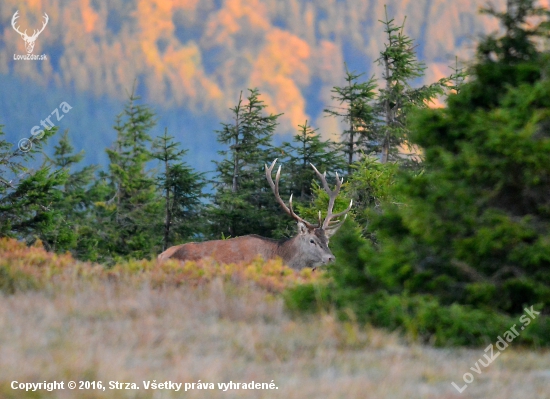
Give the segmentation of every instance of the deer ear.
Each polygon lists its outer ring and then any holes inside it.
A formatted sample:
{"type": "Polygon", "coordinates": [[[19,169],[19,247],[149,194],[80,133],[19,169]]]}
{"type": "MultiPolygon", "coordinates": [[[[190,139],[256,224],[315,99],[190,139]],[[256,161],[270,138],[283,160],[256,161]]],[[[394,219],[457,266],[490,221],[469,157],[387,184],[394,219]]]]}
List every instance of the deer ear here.
{"type": "Polygon", "coordinates": [[[328,240],[329,239],[338,231],[339,227],[337,227],[333,229],[326,229],[324,230],[325,234],[328,240]]]}
{"type": "Polygon", "coordinates": [[[297,223],[298,229],[299,236],[300,235],[304,235],[308,233],[308,229],[306,225],[304,223],[300,222],[297,223]]]}

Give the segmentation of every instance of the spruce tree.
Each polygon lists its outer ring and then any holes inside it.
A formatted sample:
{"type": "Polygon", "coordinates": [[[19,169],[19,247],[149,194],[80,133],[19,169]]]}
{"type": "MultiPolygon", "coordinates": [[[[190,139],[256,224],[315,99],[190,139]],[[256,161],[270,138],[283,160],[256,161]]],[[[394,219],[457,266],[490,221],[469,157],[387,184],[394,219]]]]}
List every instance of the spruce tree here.
{"type": "Polygon", "coordinates": [[[467,73],[464,67],[459,66],[458,57],[455,56],[455,66],[448,66],[453,72],[450,77],[449,82],[448,88],[451,93],[458,94],[463,83],[464,83],[467,76],[467,73]]]}
{"type": "Polygon", "coordinates": [[[461,85],[458,94],[450,94],[447,108],[417,110],[411,117],[410,141],[424,151],[423,173],[413,174],[408,170],[400,170],[395,175],[394,189],[388,192],[398,204],[386,204],[381,215],[372,217],[369,230],[375,233],[378,245],[374,246],[357,236],[342,241],[343,251],[335,251],[337,260],[333,268],[335,283],[329,291],[333,301],[340,309],[352,309],[359,319],[394,328],[403,328],[436,345],[486,345],[530,306],[542,313],[515,339],[532,346],[550,345],[550,245],[550,163],[547,158],[550,151],[550,101],[549,56],[537,47],[537,41],[548,34],[549,11],[534,7],[534,1],[510,0],[507,12],[486,11],[498,17],[506,28],[503,36],[491,35],[479,44],[477,59],[471,68],[470,81],[461,85]],[[353,259],[339,258],[339,252],[354,254],[353,259]],[[545,16],[539,25],[532,16],[545,16]]]}
{"type": "Polygon", "coordinates": [[[364,153],[368,154],[377,151],[379,146],[376,141],[372,128],[374,117],[374,113],[372,102],[376,95],[375,89],[377,88],[376,80],[373,76],[368,80],[364,82],[359,81],[363,74],[358,74],[348,71],[346,65],[346,85],[341,87],[336,86],[332,90],[333,94],[332,99],[337,101],[341,105],[327,108],[324,111],[327,115],[342,118],[347,127],[342,133],[342,150],[347,159],[348,174],[352,173],[352,164],[357,158],[357,154],[364,153]]]}
{"type": "Polygon", "coordinates": [[[4,133],[0,125],[0,236],[6,236],[24,240],[28,243],[32,243],[38,239],[42,241],[48,250],[57,244],[56,249],[62,250],[68,248],[74,241],[74,237],[58,206],[62,201],[63,197],[61,192],[58,188],[67,182],[67,173],[61,170],[53,170],[46,164],[34,169],[27,166],[40,151],[49,138],[57,132],[57,128],[46,129],[41,137],[33,136],[21,140],[17,148],[13,150],[13,145],[4,139],[4,133]]]}
{"type": "Polygon", "coordinates": [[[163,198],[163,204],[164,218],[161,228],[163,239],[163,250],[172,245],[200,238],[206,224],[203,219],[201,210],[204,197],[203,190],[206,184],[202,174],[195,172],[187,163],[180,161],[186,154],[188,150],[179,150],[179,144],[173,141],[174,137],[168,135],[166,128],[164,135],[157,137],[154,146],[153,157],[162,162],[163,171],[157,178],[157,186],[163,198]]]}
{"type": "Polygon", "coordinates": [[[285,180],[289,181],[287,190],[294,194],[294,198],[299,201],[303,202],[310,201],[312,194],[312,182],[316,180],[315,173],[311,167],[310,163],[314,165],[321,171],[339,172],[341,174],[346,167],[346,160],[341,156],[335,143],[329,140],[325,141],[321,140],[320,134],[316,133],[318,129],[313,129],[306,120],[304,125],[299,125],[299,133],[293,137],[293,143],[284,142],[281,148],[285,155],[285,180]]]}
{"type": "Polygon", "coordinates": [[[216,132],[220,143],[227,145],[229,149],[218,152],[225,158],[221,161],[216,162],[216,176],[214,182],[216,190],[209,213],[210,217],[210,228],[212,236],[216,238],[223,236],[237,236],[253,233],[267,236],[271,236],[281,222],[277,217],[280,213],[276,208],[270,191],[265,179],[264,164],[276,157],[271,141],[277,122],[278,115],[266,115],[264,110],[266,106],[259,96],[258,89],[249,89],[249,94],[245,102],[240,94],[237,105],[231,109],[234,119],[233,123],[222,123],[223,129],[216,132]]]}
{"type": "MultiPolygon", "coordinates": [[[[503,36],[491,35],[479,44],[477,59],[472,65],[469,81],[461,85],[458,94],[449,95],[446,108],[418,110],[410,116],[411,143],[419,146],[425,154],[422,173],[414,174],[402,167],[395,175],[394,189],[388,191],[392,204],[386,204],[381,215],[372,218],[369,229],[376,234],[378,245],[373,245],[361,236],[358,229],[342,227],[343,234],[334,239],[336,260],[331,269],[333,281],[324,292],[316,287],[296,293],[291,300],[302,299],[301,308],[318,305],[319,298],[327,300],[345,315],[352,313],[358,320],[407,332],[417,339],[437,345],[478,345],[484,347],[520,319],[521,333],[514,338],[514,344],[526,344],[535,347],[550,346],[550,165],[547,158],[550,151],[550,87],[548,54],[537,47],[537,42],[548,35],[550,12],[534,6],[535,2],[527,0],[509,0],[507,12],[486,11],[498,17],[506,28],[503,36]]],[[[396,166],[389,163],[380,167],[396,166]]]]}
{"type": "Polygon", "coordinates": [[[75,241],[68,247],[64,247],[60,246],[60,240],[55,233],[52,245],[52,250],[71,250],[76,257],[82,258],[87,251],[87,238],[92,231],[89,227],[90,220],[88,212],[93,204],[93,197],[90,192],[90,186],[92,181],[97,167],[92,165],[86,166],[76,172],[72,170],[84,159],[84,150],[78,153],[74,153],[74,149],[70,142],[67,129],[60,139],[58,144],[54,148],[54,154],[52,158],[48,157],[47,164],[51,169],[64,171],[67,175],[67,179],[63,185],[58,188],[62,194],[62,200],[57,204],[56,209],[63,215],[63,219],[59,221],[58,230],[63,226],[69,226],[73,233],[75,241]]]}
{"type": "Polygon", "coordinates": [[[399,276],[405,263],[413,266],[397,280],[411,292],[425,292],[439,296],[443,303],[455,302],[491,308],[510,314],[518,314],[526,304],[541,304],[546,310],[550,304],[550,252],[548,247],[550,226],[550,164],[548,160],[550,141],[548,133],[550,104],[550,81],[545,73],[550,67],[547,55],[536,47],[536,40],[548,34],[548,11],[535,7],[532,0],[512,0],[506,12],[485,11],[499,18],[506,30],[501,37],[491,35],[480,43],[471,81],[462,85],[459,94],[449,96],[447,109],[422,110],[413,120],[415,129],[411,139],[425,150],[425,172],[413,178],[404,176],[398,185],[407,207],[394,210],[382,219],[386,253],[386,272],[399,276]],[[530,16],[545,16],[542,24],[534,24],[530,16]],[[406,253],[407,261],[388,261],[392,259],[403,259],[406,253]],[[399,235],[399,249],[395,241],[399,235]]]}
{"type": "Polygon", "coordinates": [[[391,160],[402,160],[402,154],[398,154],[401,146],[409,144],[408,137],[410,132],[407,117],[411,110],[427,107],[429,102],[439,95],[444,94],[450,78],[444,78],[432,84],[415,88],[411,86],[412,81],[423,76],[426,68],[422,62],[418,61],[413,40],[404,33],[405,19],[401,25],[396,25],[393,19],[388,18],[387,10],[385,6],[385,20],[380,21],[384,26],[384,31],[387,36],[387,42],[377,61],[383,68],[383,76],[384,84],[380,89],[376,104],[378,142],[381,144],[381,162],[385,163],[391,160]]]}
{"type": "Polygon", "coordinates": [[[153,158],[149,149],[151,141],[149,130],[155,126],[155,117],[149,106],[135,103],[141,98],[136,96],[133,89],[122,113],[118,115],[115,127],[117,138],[112,148],[107,150],[110,162],[105,184],[97,188],[101,190],[109,188],[102,202],[97,203],[104,225],[102,241],[103,255],[107,261],[120,257],[144,258],[160,251],[162,239],[155,227],[163,216],[160,200],[157,195],[156,182],[150,171],[146,170],[146,164],[153,158]]]}

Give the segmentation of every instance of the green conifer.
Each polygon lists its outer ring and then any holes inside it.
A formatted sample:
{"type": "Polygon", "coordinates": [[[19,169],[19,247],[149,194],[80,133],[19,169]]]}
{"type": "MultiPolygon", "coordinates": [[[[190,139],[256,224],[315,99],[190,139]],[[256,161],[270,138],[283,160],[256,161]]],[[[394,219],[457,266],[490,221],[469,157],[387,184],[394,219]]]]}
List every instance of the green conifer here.
{"type": "Polygon", "coordinates": [[[154,144],[153,157],[161,161],[164,170],[157,178],[157,186],[160,190],[163,201],[164,220],[161,227],[163,239],[163,250],[173,245],[200,238],[206,224],[201,211],[202,207],[202,201],[205,197],[203,190],[206,184],[202,174],[196,172],[186,163],[180,160],[186,155],[187,150],[179,150],[179,144],[173,141],[174,137],[168,135],[166,128],[164,135],[157,138],[154,144]]]}
{"type": "Polygon", "coordinates": [[[211,235],[216,238],[231,236],[233,237],[253,233],[265,236],[271,236],[281,222],[276,205],[265,179],[264,164],[277,156],[272,144],[272,138],[279,115],[265,115],[265,104],[259,97],[258,89],[250,89],[247,99],[243,101],[241,92],[237,105],[231,109],[234,119],[233,123],[224,123],[222,130],[217,131],[219,143],[227,145],[230,149],[218,152],[225,158],[216,163],[216,176],[214,182],[216,190],[209,213],[211,235]]]}

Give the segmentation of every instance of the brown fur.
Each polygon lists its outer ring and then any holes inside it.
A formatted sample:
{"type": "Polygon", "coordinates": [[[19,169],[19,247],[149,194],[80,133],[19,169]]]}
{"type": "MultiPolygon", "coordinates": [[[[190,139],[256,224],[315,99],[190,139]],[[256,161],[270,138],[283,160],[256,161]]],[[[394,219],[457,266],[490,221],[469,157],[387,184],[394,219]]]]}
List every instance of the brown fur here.
{"type": "Polygon", "coordinates": [[[315,267],[335,259],[328,247],[328,240],[323,229],[308,230],[301,224],[299,234],[291,239],[278,241],[256,235],[250,235],[224,240],[217,240],[198,243],[193,242],[171,247],[158,256],[159,260],[172,258],[184,261],[195,261],[209,257],[222,264],[248,262],[259,256],[266,260],[278,257],[282,258],[283,262],[294,269],[300,269],[304,267],[315,267]],[[315,244],[310,243],[313,239],[315,244]]]}

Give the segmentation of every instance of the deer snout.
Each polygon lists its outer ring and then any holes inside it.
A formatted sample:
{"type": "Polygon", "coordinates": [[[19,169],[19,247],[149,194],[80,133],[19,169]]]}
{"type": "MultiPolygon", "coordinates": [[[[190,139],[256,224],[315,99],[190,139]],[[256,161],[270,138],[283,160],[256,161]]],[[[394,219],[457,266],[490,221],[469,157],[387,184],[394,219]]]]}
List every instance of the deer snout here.
{"type": "Polygon", "coordinates": [[[333,262],[335,260],[335,256],[332,254],[328,254],[330,255],[325,255],[323,260],[324,260],[325,265],[327,263],[333,262]]]}

